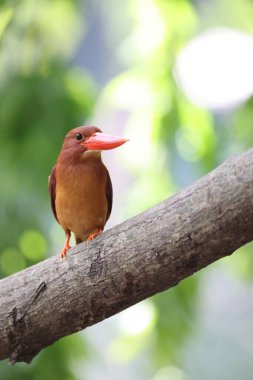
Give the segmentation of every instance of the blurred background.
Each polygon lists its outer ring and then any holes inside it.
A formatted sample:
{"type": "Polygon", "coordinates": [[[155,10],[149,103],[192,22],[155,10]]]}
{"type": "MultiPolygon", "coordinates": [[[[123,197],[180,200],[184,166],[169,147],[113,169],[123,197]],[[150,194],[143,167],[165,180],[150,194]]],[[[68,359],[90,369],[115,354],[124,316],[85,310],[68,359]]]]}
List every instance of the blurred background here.
{"type": "MultiPolygon", "coordinates": [[[[120,149],[104,153],[104,160],[110,171],[114,188],[114,205],[109,228],[157,203],[198,179],[230,156],[247,150],[253,143],[253,2],[249,0],[194,0],[82,0],[0,0],[0,257],[0,277],[2,278],[53,255],[58,254],[64,241],[64,233],[55,221],[51,213],[47,186],[48,176],[55,162],[66,132],[76,126],[87,124],[96,125],[108,133],[116,133],[130,138],[130,142],[120,149]]],[[[253,380],[253,265],[252,244],[241,249],[231,257],[223,259],[179,284],[176,288],[157,295],[85,331],[63,339],[40,353],[30,365],[20,363],[11,368],[6,361],[0,362],[0,380],[30,379],[97,380],[103,379],[160,380],[253,380]]]]}

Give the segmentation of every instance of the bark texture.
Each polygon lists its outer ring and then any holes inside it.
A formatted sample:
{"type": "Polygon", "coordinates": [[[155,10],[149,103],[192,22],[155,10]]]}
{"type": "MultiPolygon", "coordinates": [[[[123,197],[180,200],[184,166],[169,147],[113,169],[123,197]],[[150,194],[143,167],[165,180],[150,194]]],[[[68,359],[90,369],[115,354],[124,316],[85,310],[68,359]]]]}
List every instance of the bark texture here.
{"type": "Polygon", "coordinates": [[[39,351],[62,337],[81,330],[102,320],[156,293],[174,286],[181,280],[218,259],[230,254],[239,247],[253,239],[253,149],[241,155],[230,159],[218,168],[189,187],[158,205],[102,234],[92,242],[80,244],[69,252],[65,260],[53,257],[0,281],[0,359],[9,358],[12,364],[18,361],[30,362],[39,351]]]}

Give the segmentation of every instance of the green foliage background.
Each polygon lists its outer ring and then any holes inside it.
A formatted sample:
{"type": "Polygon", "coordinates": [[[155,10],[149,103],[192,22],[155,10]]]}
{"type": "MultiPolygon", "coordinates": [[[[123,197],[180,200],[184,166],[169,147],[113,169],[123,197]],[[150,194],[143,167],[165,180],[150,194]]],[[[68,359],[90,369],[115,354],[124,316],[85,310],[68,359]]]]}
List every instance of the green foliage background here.
{"type": "MultiPolygon", "coordinates": [[[[93,118],[94,106],[103,115],[103,108],[112,109],[111,114],[123,112],[127,119],[125,133],[133,142],[122,161],[131,173],[133,180],[121,213],[127,218],[160,201],[182,187],[192,182],[216,166],[228,155],[238,153],[253,145],[253,107],[252,100],[222,117],[196,107],[185,98],[174,82],[173,67],[177,53],[192,37],[205,28],[220,25],[234,27],[252,33],[253,3],[247,0],[235,1],[232,8],[227,0],[206,1],[197,7],[197,2],[184,0],[129,0],[123,3],[112,0],[100,2],[66,0],[0,1],[0,201],[0,276],[4,277],[46,258],[58,243],[58,233],[50,212],[47,185],[47,178],[59,152],[66,131],[93,118]],[[111,78],[103,87],[94,75],[77,62],[76,53],[85,39],[92,39],[89,29],[89,16],[99,14],[105,43],[111,57],[107,62],[93,62],[111,78]],[[141,147],[133,143],[141,136],[144,141],[141,147]]],[[[126,371],[139,358],[145,357],[146,362],[137,378],[161,380],[166,379],[179,380],[185,378],[176,368],[181,366],[182,353],[198,322],[199,292],[202,282],[200,275],[195,275],[170,291],[156,296],[149,301],[151,317],[146,330],[131,336],[118,334],[111,351],[116,360],[123,360],[126,371]]],[[[82,332],[64,339],[41,353],[30,366],[19,364],[10,368],[6,361],[0,363],[0,378],[4,380],[19,379],[88,379],[84,373],[76,370],[77,363],[96,363],[96,354],[82,332]]],[[[246,246],[229,262],[237,276],[250,282],[252,277],[252,246],[246,246]]]]}

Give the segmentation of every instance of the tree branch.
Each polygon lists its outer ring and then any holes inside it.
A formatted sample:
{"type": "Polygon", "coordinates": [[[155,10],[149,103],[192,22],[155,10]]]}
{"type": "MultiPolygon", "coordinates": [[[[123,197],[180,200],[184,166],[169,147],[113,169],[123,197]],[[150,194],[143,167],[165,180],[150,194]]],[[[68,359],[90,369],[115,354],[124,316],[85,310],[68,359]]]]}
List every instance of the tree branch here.
{"type": "Polygon", "coordinates": [[[56,256],[0,281],[0,360],[9,357],[12,364],[18,361],[30,362],[39,351],[62,337],[81,330],[102,320],[156,293],[174,286],[181,280],[218,259],[231,253],[239,247],[253,239],[253,149],[239,156],[229,160],[194,184],[160,204],[104,233],[92,242],[80,244],[69,252],[65,261],[56,256]]]}

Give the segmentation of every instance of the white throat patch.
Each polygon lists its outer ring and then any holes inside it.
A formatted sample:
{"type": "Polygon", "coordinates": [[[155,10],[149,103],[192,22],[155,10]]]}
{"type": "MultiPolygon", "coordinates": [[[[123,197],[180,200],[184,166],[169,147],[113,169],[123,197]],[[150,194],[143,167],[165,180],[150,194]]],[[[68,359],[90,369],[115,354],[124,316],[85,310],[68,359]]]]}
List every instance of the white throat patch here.
{"type": "Polygon", "coordinates": [[[86,151],[82,154],[82,158],[85,159],[92,158],[90,157],[99,158],[101,154],[101,151],[99,150],[91,150],[89,151],[90,150],[86,151]]]}

